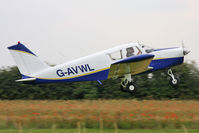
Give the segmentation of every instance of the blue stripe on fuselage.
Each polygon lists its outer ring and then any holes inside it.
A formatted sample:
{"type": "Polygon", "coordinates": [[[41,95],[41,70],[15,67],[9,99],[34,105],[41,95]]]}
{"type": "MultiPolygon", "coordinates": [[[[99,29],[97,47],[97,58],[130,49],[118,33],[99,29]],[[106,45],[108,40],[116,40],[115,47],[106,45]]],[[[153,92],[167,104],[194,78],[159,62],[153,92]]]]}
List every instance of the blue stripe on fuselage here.
{"type": "Polygon", "coordinates": [[[182,64],[184,61],[184,57],[178,57],[174,58],[168,58],[164,59],[152,60],[152,61],[149,66],[152,67],[154,68],[150,71],[154,71],[167,68],[178,65],[182,64]]]}
{"type": "MultiPolygon", "coordinates": [[[[74,82],[85,81],[89,81],[106,80],[108,78],[109,70],[111,69],[108,69],[98,72],[87,75],[82,76],[68,79],[61,79],[57,80],[43,79],[38,78],[32,83],[48,83],[65,82],[74,82]]],[[[174,58],[170,58],[164,59],[152,60],[149,66],[152,67],[153,67],[153,69],[149,71],[143,73],[145,73],[152,72],[158,70],[164,69],[181,64],[183,63],[184,59],[184,57],[178,57],[174,58]]],[[[29,78],[31,77],[27,76],[23,75],[23,78],[29,78]]]]}
{"type": "Polygon", "coordinates": [[[35,82],[38,83],[49,83],[64,82],[71,82],[86,81],[93,81],[102,80],[106,80],[108,78],[109,70],[110,69],[108,69],[98,72],[83,76],[73,78],[67,79],[53,80],[45,79],[41,79],[37,78],[35,82]]]}

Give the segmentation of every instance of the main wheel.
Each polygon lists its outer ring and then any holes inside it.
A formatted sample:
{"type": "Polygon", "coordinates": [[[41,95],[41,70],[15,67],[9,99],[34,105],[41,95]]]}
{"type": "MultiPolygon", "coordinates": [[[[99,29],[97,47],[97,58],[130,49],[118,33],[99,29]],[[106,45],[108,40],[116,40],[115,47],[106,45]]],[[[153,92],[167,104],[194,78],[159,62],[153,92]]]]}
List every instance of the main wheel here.
{"type": "Polygon", "coordinates": [[[120,86],[120,90],[123,92],[127,92],[127,89],[121,85],[120,86]]]}
{"type": "Polygon", "coordinates": [[[175,79],[170,78],[169,82],[171,86],[177,88],[180,82],[180,79],[177,77],[175,77],[175,79]]]}
{"type": "Polygon", "coordinates": [[[134,94],[136,92],[137,88],[136,84],[134,82],[130,82],[127,86],[127,89],[129,93],[134,94]]]}

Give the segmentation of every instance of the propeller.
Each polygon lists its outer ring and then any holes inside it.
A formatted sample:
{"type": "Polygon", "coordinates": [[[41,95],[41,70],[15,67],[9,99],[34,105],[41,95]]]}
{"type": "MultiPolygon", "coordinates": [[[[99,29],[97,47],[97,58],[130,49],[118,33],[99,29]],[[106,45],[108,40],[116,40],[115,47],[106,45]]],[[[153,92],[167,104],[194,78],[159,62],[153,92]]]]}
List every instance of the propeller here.
{"type": "Polygon", "coordinates": [[[190,53],[191,51],[186,48],[183,41],[182,42],[183,54],[186,55],[190,53]]]}

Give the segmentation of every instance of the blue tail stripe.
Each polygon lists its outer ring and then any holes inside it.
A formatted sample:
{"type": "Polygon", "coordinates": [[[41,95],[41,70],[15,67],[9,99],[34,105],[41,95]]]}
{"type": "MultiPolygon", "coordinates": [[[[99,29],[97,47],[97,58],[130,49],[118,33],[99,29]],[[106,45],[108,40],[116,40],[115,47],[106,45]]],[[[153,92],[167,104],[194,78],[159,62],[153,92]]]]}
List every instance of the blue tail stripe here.
{"type": "Polygon", "coordinates": [[[10,50],[16,50],[25,52],[33,55],[36,56],[35,54],[22,44],[20,43],[9,47],[7,48],[10,50]]]}
{"type": "Polygon", "coordinates": [[[26,75],[20,74],[22,75],[22,79],[31,78],[33,77],[31,77],[26,75]]]}

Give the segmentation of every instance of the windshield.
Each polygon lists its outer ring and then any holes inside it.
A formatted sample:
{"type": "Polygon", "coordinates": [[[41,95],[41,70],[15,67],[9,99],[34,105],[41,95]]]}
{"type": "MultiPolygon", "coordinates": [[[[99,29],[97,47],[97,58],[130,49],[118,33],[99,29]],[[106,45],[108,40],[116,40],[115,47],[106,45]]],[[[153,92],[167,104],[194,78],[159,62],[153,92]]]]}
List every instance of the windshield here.
{"type": "Polygon", "coordinates": [[[151,47],[146,45],[140,44],[139,45],[143,48],[143,50],[144,48],[146,53],[150,53],[154,51],[155,50],[151,47]]]}

